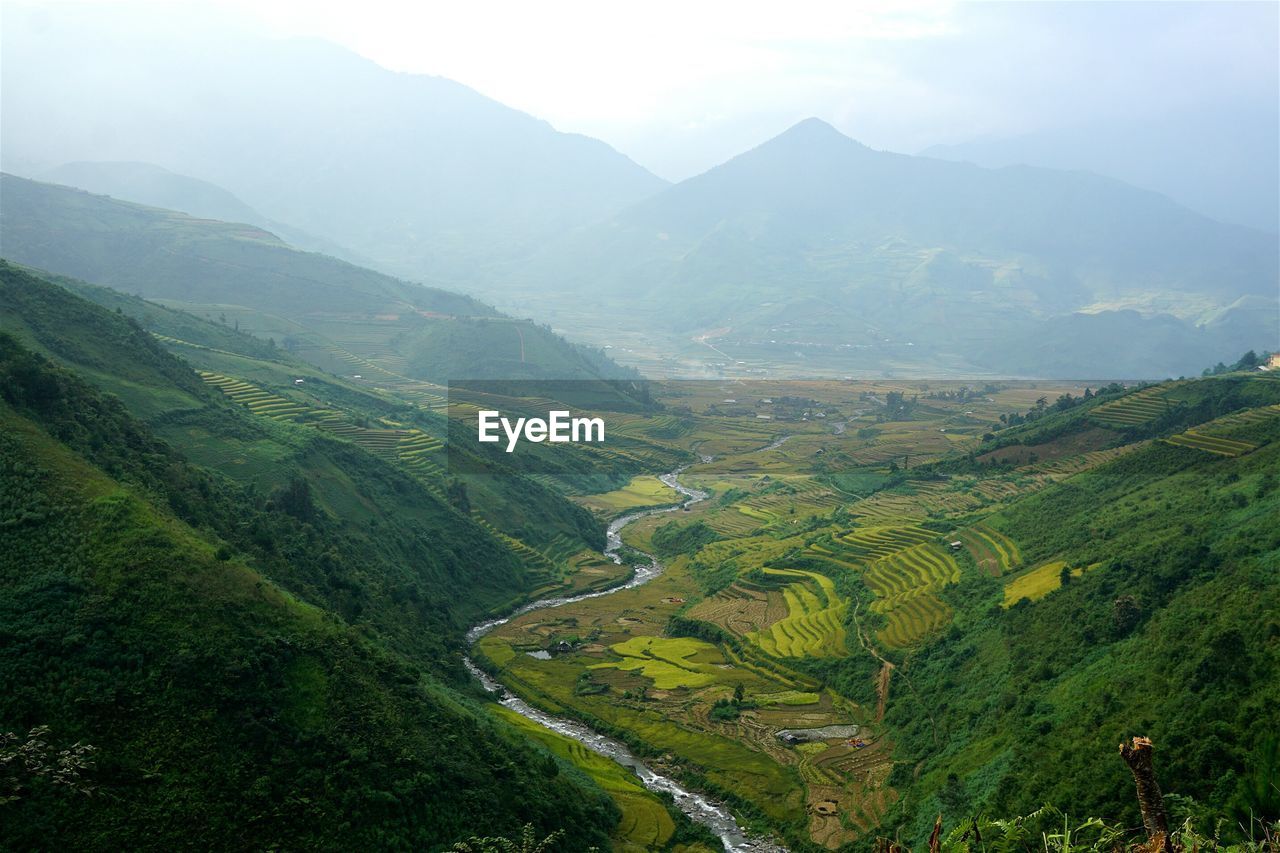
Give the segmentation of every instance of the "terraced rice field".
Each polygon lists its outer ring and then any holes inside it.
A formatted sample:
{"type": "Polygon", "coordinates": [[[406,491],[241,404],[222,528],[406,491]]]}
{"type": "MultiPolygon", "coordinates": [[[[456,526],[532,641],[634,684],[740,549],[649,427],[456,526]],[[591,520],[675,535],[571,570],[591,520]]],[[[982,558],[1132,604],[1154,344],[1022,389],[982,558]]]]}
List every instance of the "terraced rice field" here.
{"type": "Polygon", "coordinates": [[[747,637],[768,654],[778,657],[842,657],[848,654],[844,621],[848,608],[848,602],[840,598],[831,579],[815,572],[765,568],[764,572],[770,576],[796,578],[798,582],[786,584],[781,591],[788,611],[786,616],[774,622],[766,629],[748,633],[747,637]]]}
{"type": "Polygon", "coordinates": [[[872,563],[863,575],[864,582],[877,596],[870,609],[886,616],[888,623],[878,634],[878,639],[887,646],[899,648],[911,645],[945,625],[950,617],[950,609],[934,594],[945,586],[959,580],[960,570],[954,559],[931,544],[920,544],[872,563]]]}
{"type": "Polygon", "coordinates": [[[690,617],[712,623],[738,636],[744,636],[756,632],[781,619],[786,618],[787,612],[784,601],[776,594],[771,600],[767,592],[734,584],[697,604],[689,613],[690,617]]]}
{"type": "MultiPolygon", "coordinates": [[[[1024,598],[1034,601],[1044,597],[1061,586],[1062,569],[1068,565],[1066,561],[1059,560],[1045,563],[1011,579],[1005,586],[1003,602],[1003,606],[1007,608],[1024,598]]],[[[1070,573],[1074,577],[1080,577],[1087,569],[1073,568],[1070,573]]],[[[1095,569],[1098,563],[1087,567],[1088,570],[1095,569]]]]}
{"type": "Polygon", "coordinates": [[[406,468],[423,475],[434,476],[440,473],[440,467],[430,459],[429,454],[442,450],[444,445],[442,440],[415,429],[402,436],[397,446],[397,455],[406,468]]]}
{"type": "Polygon", "coordinates": [[[1030,570],[1012,579],[1005,585],[1003,606],[1008,607],[1026,597],[1033,601],[1043,597],[1060,586],[1061,570],[1068,564],[1060,560],[1046,563],[1030,570]]]}
{"type": "Polygon", "coordinates": [[[707,525],[721,535],[732,537],[748,537],[765,525],[766,521],[754,515],[740,512],[736,505],[708,512],[704,519],[707,525]]]}
{"type": "Polygon", "coordinates": [[[1163,395],[1167,386],[1141,390],[1109,403],[1103,404],[1090,413],[1090,417],[1097,423],[1107,426],[1125,428],[1142,425],[1162,415],[1173,408],[1175,404],[1163,395]]]}
{"type": "Polygon", "coordinates": [[[314,407],[263,390],[236,378],[201,370],[201,378],[236,402],[246,406],[254,414],[274,419],[309,423],[322,430],[344,438],[389,461],[398,461],[431,489],[438,492],[440,468],[429,456],[443,448],[443,441],[418,429],[374,428],[358,426],[343,413],[331,409],[314,407]]]}
{"type": "Polygon", "coordinates": [[[1242,441],[1206,435],[1194,430],[1189,430],[1183,433],[1163,439],[1168,443],[1178,446],[1186,447],[1222,456],[1235,457],[1256,449],[1257,445],[1242,441]]]}
{"type": "Polygon", "coordinates": [[[977,524],[960,531],[957,535],[957,540],[961,542],[973,558],[978,567],[994,577],[999,577],[1021,564],[1021,555],[1016,543],[1003,534],[985,525],[977,524]]]}
{"type": "MultiPolygon", "coordinates": [[[[1218,418],[1196,428],[1197,432],[1211,434],[1219,430],[1259,423],[1274,418],[1280,417],[1280,404],[1245,410],[1218,418]]],[[[1280,380],[1280,373],[1275,377],[1280,380]]]]}
{"type": "Polygon", "coordinates": [[[1032,464],[1028,469],[1046,474],[1057,480],[1069,477],[1102,464],[1141,447],[1146,446],[1146,442],[1137,442],[1113,448],[1088,452],[1051,461],[1032,464]]]}
{"type": "Polygon", "coordinates": [[[830,513],[842,503],[840,495],[829,489],[811,481],[797,487],[788,485],[785,489],[751,497],[736,504],[737,511],[759,524],[767,524],[779,521],[795,520],[830,513]]]}
{"type": "Polygon", "coordinates": [[[838,537],[837,540],[864,559],[881,559],[898,552],[935,538],[937,534],[913,524],[857,528],[838,537]]]}
{"type": "Polygon", "coordinates": [[[394,368],[357,354],[327,339],[309,341],[300,346],[298,352],[309,361],[322,364],[334,371],[361,377],[359,381],[377,384],[425,408],[434,409],[445,409],[448,405],[446,389],[439,385],[407,377],[394,368]]]}
{"type": "Polygon", "coordinates": [[[803,541],[797,537],[792,537],[780,539],[765,535],[758,535],[718,541],[708,544],[698,554],[698,561],[712,566],[732,559],[743,572],[762,566],[771,561],[782,558],[787,552],[801,545],[803,541]]]}
{"type": "Polygon", "coordinates": [[[910,494],[887,492],[880,492],[857,502],[851,506],[851,510],[855,515],[869,519],[887,520],[906,519],[924,519],[928,513],[921,494],[910,494]]]}
{"type": "Polygon", "coordinates": [[[312,411],[310,407],[293,400],[268,392],[250,384],[234,378],[207,371],[199,371],[202,380],[209,385],[216,388],[235,402],[245,406],[253,413],[278,420],[295,420],[300,416],[312,411]]]}
{"type": "Polygon", "coordinates": [[[540,551],[528,545],[523,541],[500,530],[482,516],[477,509],[473,509],[470,516],[474,522],[484,528],[493,536],[501,540],[521,561],[529,573],[528,578],[535,587],[534,595],[540,595],[559,588],[562,582],[562,574],[557,564],[540,551]]]}

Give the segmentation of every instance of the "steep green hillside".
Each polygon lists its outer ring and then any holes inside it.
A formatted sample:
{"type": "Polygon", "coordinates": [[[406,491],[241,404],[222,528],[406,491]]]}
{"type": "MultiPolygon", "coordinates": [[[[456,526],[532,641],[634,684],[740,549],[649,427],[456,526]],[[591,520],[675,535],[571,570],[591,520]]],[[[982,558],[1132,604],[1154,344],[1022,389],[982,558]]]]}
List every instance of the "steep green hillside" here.
{"type": "Polygon", "coordinates": [[[534,323],[508,318],[469,297],[396,279],[323,255],[298,251],[266,231],[253,226],[193,218],[185,214],[133,204],[65,187],[4,175],[0,179],[0,252],[9,260],[182,307],[196,314],[273,340],[323,368],[379,384],[403,385],[426,379],[440,384],[456,378],[572,378],[624,374],[602,354],[575,346],[534,323]]]}
{"type": "MultiPolygon", "coordinates": [[[[445,430],[442,417],[314,375],[298,392],[286,365],[255,359],[262,387],[273,374],[281,384],[274,402],[255,411],[201,377],[130,320],[79,298],[64,289],[6,265],[0,268],[0,326],[52,357],[79,370],[151,423],[157,434],[187,458],[232,480],[243,493],[220,504],[195,486],[184,501],[194,511],[217,513],[219,534],[244,552],[255,554],[273,577],[299,596],[379,632],[403,651],[423,655],[456,672],[457,660],[440,652],[455,644],[461,629],[487,611],[510,605],[534,589],[560,582],[561,560],[586,547],[602,545],[601,530],[588,513],[517,473],[452,487],[440,466],[416,449],[384,449],[384,436],[395,436],[408,447],[425,446],[445,430]],[[495,523],[528,542],[518,554],[492,527],[495,523]],[[378,420],[398,416],[412,419],[394,430],[378,420]],[[273,507],[290,507],[283,515],[270,513],[273,507]]],[[[219,359],[250,363],[225,349],[219,359]]],[[[162,460],[150,476],[164,481],[162,460]]],[[[188,347],[197,356],[211,351],[188,347]]]]}
{"type": "Polygon", "coordinates": [[[638,340],[617,331],[651,334],[678,350],[696,336],[714,347],[699,347],[700,359],[733,369],[787,365],[798,373],[909,370],[922,377],[988,371],[1015,375],[1153,377],[1186,374],[1228,350],[1274,343],[1276,328],[1277,236],[1219,223],[1180,207],[1162,196],[1086,173],[1020,167],[995,170],[868,149],[813,118],[729,162],[681,183],[602,222],[561,238],[487,288],[489,293],[554,318],[559,325],[593,322],[575,304],[586,294],[605,302],[609,319],[592,327],[589,340],[616,342],[638,340]]]}
{"type": "MultiPolygon", "coordinates": [[[[328,530],[335,521],[300,488],[266,499],[188,465],[111,399],[0,333],[0,603],[0,732],[45,725],[57,749],[79,740],[96,748],[81,781],[89,795],[44,778],[22,779],[16,801],[4,804],[5,847],[66,849],[299,847],[312,849],[437,848],[471,834],[515,833],[523,823],[569,830],[574,847],[605,843],[617,812],[609,800],[570,767],[537,749],[426,673],[437,665],[430,654],[395,654],[368,630],[373,609],[425,605],[412,585],[399,587],[399,605],[379,600],[359,573],[376,553],[328,530]],[[350,607],[325,599],[297,581],[309,576],[345,591],[350,607]]],[[[454,582],[433,607],[446,606],[471,585],[454,582]]],[[[436,633],[422,613],[417,631],[436,633]]],[[[383,521],[378,537],[397,538],[383,521]]]]}

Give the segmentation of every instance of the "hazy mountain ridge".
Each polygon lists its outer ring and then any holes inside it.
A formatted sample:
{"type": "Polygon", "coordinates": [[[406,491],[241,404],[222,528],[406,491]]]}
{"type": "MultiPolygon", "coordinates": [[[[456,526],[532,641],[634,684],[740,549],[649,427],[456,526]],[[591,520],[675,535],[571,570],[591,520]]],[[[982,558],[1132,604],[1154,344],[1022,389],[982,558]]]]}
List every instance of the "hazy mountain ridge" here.
{"type": "Polygon", "coordinates": [[[272,234],[254,226],[201,219],[4,174],[0,178],[0,253],[16,262],[155,299],[174,301],[204,316],[228,316],[247,330],[307,350],[328,369],[361,372],[359,358],[373,357],[388,380],[399,374],[441,382],[454,378],[499,377],[579,377],[628,375],[601,354],[570,344],[539,325],[507,317],[472,297],[396,279],[328,256],[296,250],[272,234]],[[334,343],[354,350],[355,362],[333,348],[334,343]]]}
{"type": "Polygon", "coordinates": [[[71,186],[96,194],[111,196],[119,200],[185,213],[198,218],[255,225],[279,236],[292,245],[303,250],[322,252],[354,263],[367,265],[367,260],[332,241],[317,237],[286,224],[268,219],[226,189],[206,181],[173,172],[150,163],[78,161],[61,165],[27,177],[45,182],[71,186]]]}
{"type": "Polygon", "coordinates": [[[1280,145],[1280,132],[1274,114],[1247,122],[1227,104],[1218,113],[1147,121],[1135,119],[1038,131],[1009,137],[985,138],[955,144],[931,146],[920,152],[921,156],[968,162],[990,168],[1020,164],[1050,168],[1088,170],[1160,192],[1205,215],[1221,220],[1273,232],[1280,230],[1280,166],[1274,153],[1280,145]]]}
{"type": "Polygon", "coordinates": [[[222,37],[219,51],[191,50],[178,34],[161,45],[140,35],[61,21],[28,40],[18,19],[4,52],[6,121],[2,132],[6,159],[52,165],[80,160],[146,161],[223,186],[261,214],[347,247],[393,271],[415,278],[469,274],[472,265],[515,254],[564,229],[600,218],[662,188],[666,183],[599,140],[558,132],[548,124],[444,78],[392,72],[344,49],[320,41],[222,37]],[[106,60],[122,50],[135,57],[127,67],[106,60]]]}
{"type": "MultiPolygon", "coordinates": [[[[529,263],[521,286],[568,291],[588,289],[620,304],[633,324],[661,322],[682,332],[728,326],[728,342],[858,347],[911,342],[929,360],[1001,372],[1018,372],[1024,357],[978,346],[1023,335],[1041,323],[1087,311],[1078,322],[1091,323],[1116,303],[1154,317],[1174,309],[1188,334],[1245,297],[1258,314],[1246,322],[1249,340],[1227,340],[1204,328],[1211,352],[1270,344],[1276,310],[1264,311],[1256,303],[1275,304],[1277,237],[1209,220],[1156,194],[1089,173],[1013,167],[998,170],[871,150],[813,118],[739,157],[549,246],[529,263]],[[785,307],[815,299],[828,307],[805,317],[785,307]]],[[[1115,375],[1178,374],[1204,363],[1204,350],[1146,365],[1114,360],[1115,375]]],[[[1082,375],[1083,364],[1064,352],[1054,375],[1082,375]]]]}

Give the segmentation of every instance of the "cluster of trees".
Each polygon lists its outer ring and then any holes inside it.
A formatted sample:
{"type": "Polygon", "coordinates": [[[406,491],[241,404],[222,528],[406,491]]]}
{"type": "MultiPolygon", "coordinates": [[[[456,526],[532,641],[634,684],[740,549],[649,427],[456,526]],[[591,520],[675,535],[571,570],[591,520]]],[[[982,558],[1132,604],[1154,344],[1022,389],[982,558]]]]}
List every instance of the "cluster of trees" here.
{"type": "Polygon", "coordinates": [[[1026,413],[1001,414],[999,419],[1002,425],[1009,427],[1034,422],[1054,413],[1064,412],[1092,401],[1098,396],[1107,397],[1123,393],[1126,388],[1122,385],[1114,382],[1100,388],[1097,392],[1087,387],[1081,396],[1075,397],[1068,393],[1061,394],[1051,405],[1047,397],[1041,396],[1026,413]]]}
{"type": "Polygon", "coordinates": [[[931,400],[950,401],[963,403],[972,400],[981,399],[999,392],[1003,386],[990,383],[986,383],[979,390],[964,386],[957,389],[948,388],[932,391],[926,394],[925,398],[931,400]]]}
{"type": "Polygon", "coordinates": [[[692,554],[706,545],[719,540],[721,535],[702,521],[684,524],[674,520],[660,526],[654,531],[651,541],[659,555],[667,557],[683,554],[692,554]]]}
{"type": "Polygon", "coordinates": [[[1219,362],[1211,368],[1207,368],[1202,372],[1202,376],[1213,376],[1236,371],[1253,370],[1268,362],[1272,354],[1266,351],[1260,355],[1253,350],[1249,350],[1231,366],[1227,366],[1223,362],[1219,362]]]}

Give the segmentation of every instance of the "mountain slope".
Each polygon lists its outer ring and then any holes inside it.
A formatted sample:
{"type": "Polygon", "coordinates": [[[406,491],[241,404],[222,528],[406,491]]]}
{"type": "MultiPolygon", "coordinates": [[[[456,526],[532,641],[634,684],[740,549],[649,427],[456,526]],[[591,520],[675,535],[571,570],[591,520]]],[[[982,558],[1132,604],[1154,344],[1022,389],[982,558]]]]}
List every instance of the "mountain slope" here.
{"type": "Polygon", "coordinates": [[[3,54],[4,156],[55,165],[78,160],[146,161],[223,186],[263,215],[344,245],[397,273],[415,278],[469,274],[474,264],[520,252],[563,229],[601,218],[664,187],[664,182],[600,141],[562,132],[448,79],[391,72],[336,46],[319,42],[270,40],[219,31],[136,32],[109,16],[82,9],[75,17],[47,13],[29,18],[19,10],[7,19],[3,54]]]}
{"type": "Polygon", "coordinates": [[[113,196],[119,200],[182,212],[198,218],[252,224],[279,236],[292,245],[310,251],[322,252],[357,263],[364,260],[343,247],[282,223],[269,220],[228,191],[211,183],[169,171],[153,164],[136,162],[99,162],[79,161],[63,164],[30,177],[43,181],[71,186],[97,194],[113,196]]]}
{"type": "MultiPolygon", "coordinates": [[[[913,803],[885,827],[904,821],[913,837],[926,838],[939,810],[953,823],[973,813],[1025,813],[1051,802],[1077,815],[1127,809],[1124,823],[1137,823],[1132,779],[1115,757],[1114,744],[1140,731],[1160,745],[1160,777],[1188,798],[1177,806],[1205,826],[1207,814],[1228,814],[1232,831],[1280,813],[1280,799],[1264,780],[1276,778],[1275,732],[1280,724],[1280,616],[1275,607],[1280,559],[1280,496],[1275,475],[1280,459],[1280,381],[1253,373],[1153,386],[1107,405],[1113,409],[1164,396],[1172,404],[1163,416],[1125,428],[1127,442],[1161,436],[1120,457],[1017,501],[982,521],[1018,546],[1023,564],[1000,578],[970,572],[944,597],[958,614],[952,627],[910,655],[911,697],[890,703],[885,719],[899,744],[893,784],[912,787],[913,803]],[[1024,597],[1008,591],[1043,567],[1079,569],[1024,597]],[[1234,455],[1205,450],[1205,434],[1236,440],[1234,455]]],[[[1045,447],[1097,429],[1098,409],[1082,408],[998,433],[996,442],[1045,447]]],[[[972,463],[958,462],[943,470],[972,470],[972,463]]]]}
{"type": "MultiPolygon", "coordinates": [[[[820,346],[834,360],[844,346],[869,366],[902,361],[906,342],[918,348],[912,356],[938,364],[1010,372],[1018,360],[980,351],[981,345],[1027,331],[1033,324],[1078,313],[1087,319],[1123,309],[1174,316],[1186,329],[1205,322],[1244,296],[1275,302],[1277,238],[1206,219],[1157,196],[1099,176],[1019,167],[999,170],[873,151],[812,118],[759,147],[553,245],[530,264],[523,286],[605,294],[626,307],[631,323],[666,324],[688,333],[727,327],[716,344],[730,354],[772,344],[779,359],[798,347],[820,346]]],[[[1182,357],[1168,351],[1156,367],[1182,373],[1205,362],[1199,349],[1182,357]]],[[[1275,316],[1261,313],[1248,331],[1259,347],[1269,344],[1275,316]]],[[[1082,365],[1065,352],[1054,375],[1070,375],[1082,365]]],[[[1120,360],[1112,366],[1121,375],[1148,366],[1120,360]]],[[[1230,341],[1231,351],[1250,341],[1230,341]]]]}
{"type": "MultiPolygon", "coordinates": [[[[402,653],[415,655],[441,672],[462,673],[456,652],[463,628],[488,612],[508,606],[547,583],[545,559],[535,565],[513,553],[481,515],[461,510],[448,499],[445,474],[437,466],[410,466],[396,454],[380,453],[379,437],[396,433],[385,420],[394,415],[408,420],[424,438],[443,436],[445,426],[401,403],[392,405],[307,372],[306,393],[291,388],[277,399],[310,414],[293,420],[277,419],[234,402],[129,320],[7,265],[0,265],[0,327],[39,351],[76,370],[121,401],[185,457],[232,481],[245,493],[223,502],[193,486],[173,509],[201,514],[237,549],[256,556],[259,566],[295,595],[359,623],[402,653]],[[373,445],[362,442],[361,422],[372,427],[373,445]]],[[[472,494],[473,506],[536,532],[532,546],[555,540],[579,550],[603,544],[598,525],[583,511],[513,473],[480,485],[472,494]]],[[[150,479],[164,481],[162,464],[150,479]]]]}
{"type": "Polygon", "coordinates": [[[5,174],[0,176],[0,254],[20,263],[180,305],[200,315],[230,319],[247,330],[284,342],[328,369],[375,374],[378,382],[426,379],[442,383],[454,378],[582,378],[623,373],[604,356],[575,346],[531,323],[504,317],[490,307],[460,294],[412,284],[320,254],[297,251],[266,231],[247,225],[206,220],[5,174]],[[465,339],[468,349],[449,347],[459,337],[465,339]],[[460,322],[468,325],[460,336],[453,327],[460,322]]]}
{"type": "MultiPolygon", "coordinates": [[[[259,565],[259,557],[223,539],[217,506],[246,500],[175,455],[113,401],[0,333],[0,545],[0,635],[5,639],[0,657],[0,731],[24,731],[45,724],[56,748],[78,741],[94,746],[92,766],[81,777],[92,796],[37,778],[26,778],[7,810],[5,846],[100,850],[154,846],[229,850],[262,845],[312,848],[437,847],[474,833],[513,832],[526,821],[547,829],[569,826],[578,845],[605,843],[616,812],[602,793],[429,676],[420,662],[398,655],[333,613],[288,593],[259,565]]],[[[352,565],[339,557],[328,570],[341,579],[352,565]]]]}
{"type": "Polygon", "coordinates": [[[922,156],[969,162],[991,169],[1020,164],[1061,169],[1083,169],[1121,179],[1134,185],[1153,189],[1213,218],[1274,232],[1280,229],[1280,204],[1276,198],[1280,181],[1280,166],[1274,153],[1280,145],[1280,132],[1274,102],[1268,115],[1258,115],[1255,109],[1231,103],[1212,113],[1199,110],[1192,116],[1174,116],[1154,121],[1135,118],[1039,131],[1011,137],[982,139],[951,145],[932,146],[921,152],[922,156]]]}

